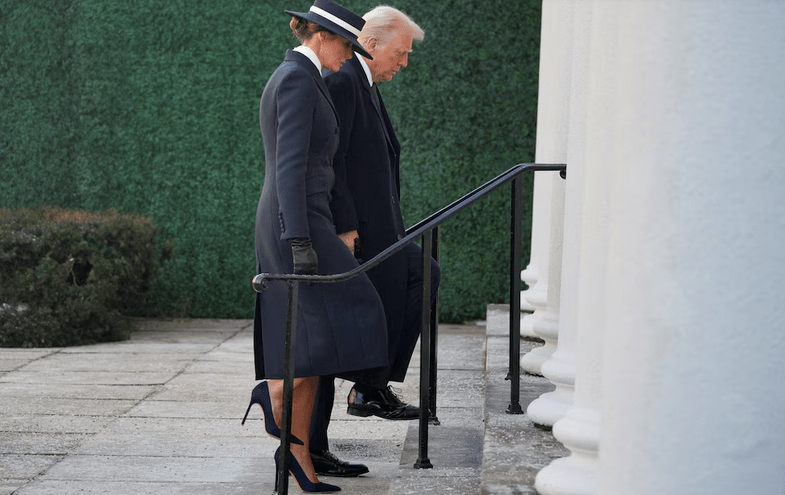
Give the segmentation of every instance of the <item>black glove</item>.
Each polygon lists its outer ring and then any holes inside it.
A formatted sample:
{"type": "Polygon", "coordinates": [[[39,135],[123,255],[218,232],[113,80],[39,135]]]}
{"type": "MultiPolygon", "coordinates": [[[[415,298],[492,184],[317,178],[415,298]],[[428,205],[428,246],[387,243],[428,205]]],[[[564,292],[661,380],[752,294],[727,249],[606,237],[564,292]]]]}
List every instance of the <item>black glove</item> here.
{"type": "Polygon", "coordinates": [[[294,268],[292,273],[299,274],[311,275],[317,273],[318,265],[318,259],[317,254],[313,248],[310,238],[296,238],[290,240],[292,251],[294,268]]]}

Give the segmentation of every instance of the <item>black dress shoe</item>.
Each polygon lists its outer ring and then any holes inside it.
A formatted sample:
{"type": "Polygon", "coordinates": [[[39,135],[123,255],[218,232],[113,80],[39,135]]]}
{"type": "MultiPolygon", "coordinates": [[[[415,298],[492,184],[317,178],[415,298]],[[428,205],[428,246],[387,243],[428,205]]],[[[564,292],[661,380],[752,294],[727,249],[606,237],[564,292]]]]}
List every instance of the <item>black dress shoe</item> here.
{"type": "Polygon", "coordinates": [[[362,464],[343,461],[339,459],[329,451],[311,451],[310,454],[313,465],[317,475],[340,477],[355,477],[369,472],[368,467],[362,464]]]}
{"type": "Polygon", "coordinates": [[[390,386],[384,389],[378,389],[354,386],[351,390],[348,397],[348,402],[347,413],[351,415],[366,417],[373,415],[386,419],[393,420],[411,420],[418,419],[420,414],[420,408],[403,402],[390,386]]]}

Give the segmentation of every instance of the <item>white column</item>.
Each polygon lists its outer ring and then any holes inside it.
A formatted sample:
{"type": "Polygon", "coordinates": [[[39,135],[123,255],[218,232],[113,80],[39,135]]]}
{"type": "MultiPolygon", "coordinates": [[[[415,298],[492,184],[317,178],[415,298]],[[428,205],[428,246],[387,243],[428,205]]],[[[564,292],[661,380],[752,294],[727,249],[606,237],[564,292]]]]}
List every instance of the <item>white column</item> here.
{"type": "Polygon", "coordinates": [[[533,193],[531,255],[529,265],[521,273],[521,279],[530,287],[521,293],[521,309],[533,312],[532,314],[522,314],[521,325],[521,336],[536,337],[533,328],[533,322],[541,316],[537,314],[537,310],[544,310],[547,304],[547,292],[550,234],[552,184],[554,180],[554,174],[544,173],[535,173],[533,193]]]}
{"type": "MultiPolygon", "coordinates": [[[[522,320],[522,334],[532,333],[545,341],[545,345],[534,349],[522,357],[521,368],[530,373],[540,375],[542,365],[555,350],[558,337],[558,312],[561,270],[561,249],[564,213],[564,182],[556,173],[546,174],[541,171],[540,175],[550,175],[550,223],[548,227],[547,264],[547,279],[539,275],[537,286],[547,280],[543,289],[526,297],[535,308],[535,312],[522,320]]],[[[565,163],[567,150],[568,115],[569,103],[569,80],[564,77],[563,71],[569,67],[562,63],[549,63],[551,57],[560,58],[567,55],[558,37],[548,34],[553,30],[558,30],[558,26],[551,21],[544,5],[542,28],[541,57],[539,74],[538,115],[536,161],[540,163],[565,163]]]]}
{"type": "MultiPolygon", "coordinates": [[[[553,178],[553,174],[539,174],[535,173],[533,191],[531,251],[529,264],[521,273],[521,280],[528,285],[528,289],[521,291],[521,310],[534,312],[538,307],[528,300],[541,301],[541,306],[545,305],[547,290],[547,273],[551,201],[550,198],[553,178]]],[[[535,336],[531,330],[524,332],[524,326],[531,327],[525,324],[522,328],[522,335],[535,336]]]]}
{"type": "Polygon", "coordinates": [[[602,495],[707,494],[727,493],[780,494],[785,488],[785,358],[785,218],[782,207],[785,196],[785,104],[783,55],[785,48],[785,3],[770,1],[599,1],[594,28],[609,34],[592,54],[603,52],[602,63],[590,68],[613,94],[610,99],[590,99],[589,114],[610,103],[607,125],[616,134],[587,155],[587,163],[603,160],[609,174],[607,268],[602,286],[606,323],[603,353],[599,491],[602,495]]]}
{"type": "Polygon", "coordinates": [[[569,105],[562,106],[562,110],[567,111],[569,120],[568,135],[565,139],[568,143],[568,179],[565,186],[564,224],[562,249],[558,341],[556,350],[541,367],[542,374],[556,385],[556,389],[539,397],[528,406],[527,412],[532,421],[542,426],[552,426],[566,415],[572,406],[576,371],[575,364],[575,355],[578,321],[577,317],[578,277],[580,265],[580,253],[583,176],[583,149],[585,141],[585,122],[579,120],[585,112],[585,103],[575,97],[585,93],[585,71],[574,72],[573,54],[576,43],[581,50],[586,40],[576,39],[575,34],[581,32],[581,25],[576,23],[574,16],[576,6],[574,0],[546,1],[543,6],[543,24],[548,23],[554,26],[548,30],[556,39],[561,56],[551,56],[542,63],[557,63],[567,65],[559,73],[569,79],[567,85],[569,105]]]}
{"type": "MultiPolygon", "coordinates": [[[[604,210],[609,182],[603,160],[587,161],[586,156],[613,136],[615,131],[602,123],[607,120],[606,115],[594,113],[595,124],[589,126],[587,110],[590,61],[592,1],[573,1],[572,18],[563,22],[574,22],[570,117],[570,134],[565,229],[561,315],[561,327],[556,358],[570,342],[575,364],[573,404],[565,416],[553,425],[553,435],[571,451],[570,456],[554,461],[538,473],[534,486],[541,495],[598,495],[599,450],[602,390],[602,354],[605,320],[603,305],[607,236],[607,215],[604,210]]],[[[594,91],[596,97],[602,97],[604,88],[594,91]]],[[[548,362],[542,369],[547,372],[548,362]]]]}
{"type": "Polygon", "coordinates": [[[548,281],[545,307],[536,311],[531,317],[530,324],[535,335],[543,339],[544,345],[533,349],[521,358],[521,368],[531,374],[542,375],[541,367],[551,356],[555,350],[558,339],[559,323],[559,309],[561,278],[561,243],[563,232],[563,219],[564,185],[560,178],[559,181],[554,180],[551,198],[552,202],[552,211],[550,232],[548,274],[548,281]]]}

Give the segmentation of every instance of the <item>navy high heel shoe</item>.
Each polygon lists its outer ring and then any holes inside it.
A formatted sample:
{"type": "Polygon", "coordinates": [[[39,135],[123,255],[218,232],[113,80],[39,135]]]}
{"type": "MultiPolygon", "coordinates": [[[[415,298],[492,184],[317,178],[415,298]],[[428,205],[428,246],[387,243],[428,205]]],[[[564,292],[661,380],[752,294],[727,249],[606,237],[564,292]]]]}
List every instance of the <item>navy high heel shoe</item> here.
{"type": "MultiPolygon", "coordinates": [[[[260,383],[253,389],[250,403],[241,424],[244,425],[251,408],[255,404],[259,404],[263,411],[265,428],[266,432],[270,435],[276,438],[280,438],[281,431],[275,422],[269,393],[268,382],[265,381],[260,383]]],[[[303,446],[303,442],[293,435],[290,435],[290,443],[303,446]]]]}
{"type": "MultiPolygon", "coordinates": [[[[289,471],[294,477],[300,489],[305,492],[330,492],[341,491],[340,487],[322,482],[315,483],[310,480],[305,473],[294,456],[290,454],[289,471]]],[[[280,448],[275,451],[274,458],[276,467],[275,486],[277,490],[279,477],[279,466],[280,448]]]]}

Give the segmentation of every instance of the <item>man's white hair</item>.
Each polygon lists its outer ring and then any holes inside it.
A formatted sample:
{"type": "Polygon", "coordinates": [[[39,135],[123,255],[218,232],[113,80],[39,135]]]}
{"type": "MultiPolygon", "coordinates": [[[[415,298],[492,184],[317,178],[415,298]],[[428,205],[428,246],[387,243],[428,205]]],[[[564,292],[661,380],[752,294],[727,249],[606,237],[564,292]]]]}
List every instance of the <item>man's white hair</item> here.
{"type": "Polygon", "coordinates": [[[359,37],[360,41],[371,39],[376,39],[379,45],[383,45],[397,34],[404,33],[412,36],[412,40],[422,41],[424,38],[424,31],[406,14],[390,6],[380,5],[365,14],[363,18],[366,22],[359,37]]]}

